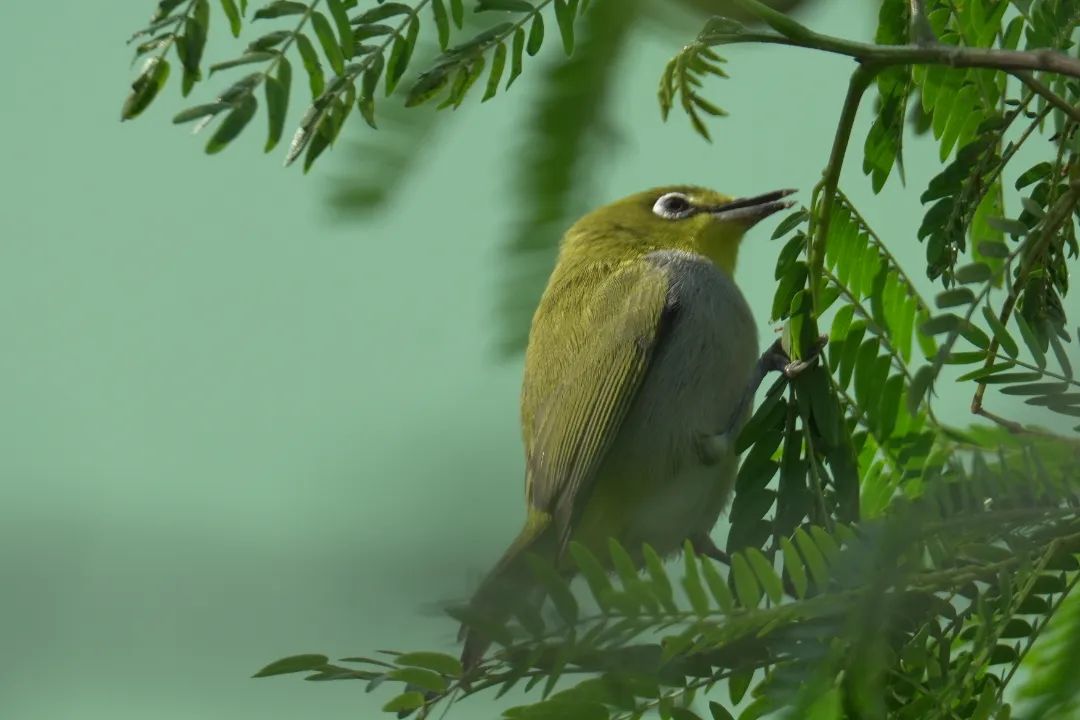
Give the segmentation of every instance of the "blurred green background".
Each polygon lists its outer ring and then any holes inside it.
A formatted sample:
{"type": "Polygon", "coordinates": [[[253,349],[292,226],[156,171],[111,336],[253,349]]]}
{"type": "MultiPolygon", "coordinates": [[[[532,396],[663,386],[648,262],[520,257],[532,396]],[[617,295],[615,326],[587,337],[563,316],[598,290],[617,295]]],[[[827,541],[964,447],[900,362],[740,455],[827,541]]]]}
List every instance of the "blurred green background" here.
{"type": "MultiPolygon", "coordinates": [[[[516,418],[520,358],[499,359],[497,305],[505,268],[500,246],[518,211],[506,188],[513,180],[539,64],[560,59],[552,42],[509,94],[439,117],[445,126],[384,211],[361,220],[341,218],[327,199],[364,156],[338,148],[307,177],[261,154],[263,117],[223,156],[205,157],[198,140],[168,121],[182,106],[175,81],[143,119],[118,123],[132,51],[123,42],[151,13],[152,2],[96,3],[59,0],[8,5],[0,25],[0,57],[6,70],[0,144],[0,635],[0,716],[8,720],[367,717],[386,699],[351,683],[307,684],[296,678],[248,679],[263,663],[294,652],[361,654],[380,648],[452,649],[455,629],[435,605],[465,595],[516,530],[522,516],[522,463],[516,418]]],[[[643,29],[632,37],[614,93],[619,140],[601,160],[597,196],[606,200],[664,182],[696,182],[739,195],[797,186],[805,203],[826,159],[851,62],[788,48],[727,47],[732,80],[711,82],[707,94],[733,114],[715,123],[712,146],[693,135],[681,114],[661,123],[654,93],[663,63],[692,35],[643,29]]],[[[936,165],[936,149],[915,140],[909,147],[908,191],[893,179],[881,197],[868,196],[859,169],[868,116],[864,108],[845,175],[851,195],[917,274],[923,251],[912,233],[921,216],[918,194],[936,165]]],[[[749,238],[738,271],[766,343],[776,245],[767,241],[775,220],[749,238]]],[[[818,2],[801,15],[813,28],[868,39],[876,22],[874,3],[818,2]]],[[[967,396],[941,389],[939,415],[966,423],[967,396]]],[[[213,61],[236,53],[220,35],[208,51],[213,61]]],[[[192,102],[205,101],[221,81],[198,88],[192,102]]],[[[371,132],[352,116],[345,135],[371,132]]]]}

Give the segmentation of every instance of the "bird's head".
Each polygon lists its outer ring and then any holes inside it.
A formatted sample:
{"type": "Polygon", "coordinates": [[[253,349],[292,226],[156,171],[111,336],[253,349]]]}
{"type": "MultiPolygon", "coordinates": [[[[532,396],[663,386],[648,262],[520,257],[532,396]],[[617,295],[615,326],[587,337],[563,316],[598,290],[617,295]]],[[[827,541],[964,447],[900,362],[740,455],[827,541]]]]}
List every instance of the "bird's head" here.
{"type": "Polygon", "coordinates": [[[635,194],[597,209],[580,219],[567,233],[562,250],[563,255],[586,260],[630,259],[659,250],[683,250],[701,254],[729,273],[733,273],[741,239],[749,228],[766,217],[793,204],[783,199],[795,190],[780,190],[753,197],[735,198],[701,187],[681,185],[656,188],[635,194]]]}

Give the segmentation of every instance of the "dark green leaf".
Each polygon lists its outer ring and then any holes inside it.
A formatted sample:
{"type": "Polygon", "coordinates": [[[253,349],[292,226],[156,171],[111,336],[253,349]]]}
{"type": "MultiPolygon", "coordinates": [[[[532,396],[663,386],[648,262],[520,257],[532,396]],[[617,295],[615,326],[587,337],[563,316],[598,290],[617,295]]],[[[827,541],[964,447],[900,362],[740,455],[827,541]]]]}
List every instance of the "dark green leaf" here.
{"type": "Polygon", "coordinates": [[[462,665],[457,658],[447,654],[432,652],[412,652],[396,656],[393,661],[399,665],[424,668],[451,677],[460,677],[463,673],[462,665]]]}
{"type": "Polygon", "coordinates": [[[507,49],[505,43],[499,43],[496,47],[493,56],[486,89],[481,102],[486,101],[495,96],[505,67],[507,53],[507,49]]]}
{"type": "Polygon", "coordinates": [[[278,55],[276,52],[256,51],[254,52],[248,52],[237,58],[219,63],[210,66],[210,71],[211,75],[218,71],[244,65],[269,61],[274,59],[278,55]]]}
{"type": "Polygon", "coordinates": [[[774,320],[783,319],[789,317],[795,294],[805,287],[808,274],[808,265],[804,262],[798,261],[793,263],[789,271],[782,277],[774,295],[771,316],[774,320]]]}
{"type": "Polygon", "coordinates": [[[727,583],[720,575],[713,562],[706,560],[701,563],[701,570],[709,589],[721,610],[725,613],[730,613],[734,608],[734,601],[732,597],[727,583]]]}
{"type": "Polygon", "coordinates": [[[662,560],[653,548],[646,543],[642,549],[646,568],[651,580],[651,587],[659,602],[669,611],[674,613],[677,609],[674,603],[671,585],[663,566],[662,560]]]}
{"type": "Polygon", "coordinates": [[[1012,358],[1016,358],[1019,352],[1018,346],[1006,328],[991,309],[985,306],[982,309],[985,318],[993,333],[994,337],[997,341],[1000,347],[1012,358]]]}
{"type": "Polygon", "coordinates": [[[150,57],[145,64],[141,73],[132,84],[132,91],[125,100],[122,110],[121,120],[126,120],[134,118],[141,114],[152,102],[166,82],[169,74],[169,64],[165,59],[157,57],[150,57]]]}
{"type": "Polygon", "coordinates": [[[413,8],[409,5],[398,2],[386,2],[368,10],[356,17],[351,21],[354,25],[375,23],[388,18],[400,15],[413,14],[413,8]]]}
{"type": "Polygon", "coordinates": [[[178,113],[173,119],[173,123],[180,124],[208,116],[212,116],[229,109],[233,107],[230,103],[216,102],[192,107],[178,113]]]}
{"type": "Polygon", "coordinates": [[[1049,176],[1053,168],[1051,162],[1041,162],[1022,173],[1017,179],[1015,183],[1015,188],[1019,190],[1040,180],[1049,176]]]}
{"type": "Polygon", "coordinates": [[[553,604],[560,616],[567,625],[572,625],[577,621],[578,613],[578,606],[567,584],[550,563],[534,555],[527,555],[527,560],[535,576],[544,586],[553,604]]]}
{"type": "MultiPolygon", "coordinates": [[[[684,572],[683,585],[692,608],[700,616],[706,616],[710,610],[707,596],[699,575],[697,559],[691,543],[688,539],[684,544],[684,572]]],[[[711,561],[707,558],[703,558],[703,564],[711,561]]]]}
{"type": "Polygon", "coordinates": [[[946,364],[961,365],[976,363],[984,361],[988,355],[985,351],[977,350],[978,351],[955,352],[950,352],[943,362],[946,364]]]}
{"type": "Polygon", "coordinates": [[[286,0],[275,0],[256,11],[253,17],[254,20],[265,19],[271,19],[291,15],[296,15],[305,13],[308,9],[305,3],[286,0]]]}
{"type": "Polygon", "coordinates": [[[404,37],[398,36],[394,41],[389,58],[386,64],[385,82],[387,95],[391,94],[405,71],[411,58],[419,30],[419,20],[414,16],[410,21],[408,29],[404,37]]]}
{"type": "Polygon", "coordinates": [[[468,65],[460,67],[447,97],[439,107],[443,108],[451,105],[456,109],[463,101],[468,91],[482,73],[486,62],[484,56],[480,55],[474,58],[472,62],[468,65]]]}
{"type": "Polygon", "coordinates": [[[291,84],[291,67],[286,58],[282,57],[279,63],[277,77],[267,76],[265,82],[265,90],[268,121],[268,136],[263,150],[268,153],[277,146],[282,136],[285,122],[291,84]]]}
{"type": "Polygon", "coordinates": [[[753,670],[741,671],[732,673],[729,680],[729,694],[731,698],[731,702],[736,705],[741,702],[752,680],[753,674],[753,670]]]}
{"type": "Polygon", "coordinates": [[[248,45],[246,52],[250,53],[270,50],[280,45],[287,40],[293,37],[295,33],[285,30],[268,32],[248,45]]]}
{"type": "Polygon", "coordinates": [[[381,24],[375,24],[371,25],[362,25],[355,28],[353,32],[354,38],[358,41],[367,40],[374,37],[380,37],[393,34],[396,32],[395,28],[389,25],[381,24]]]}
{"type": "Polygon", "coordinates": [[[987,384],[1010,384],[1029,383],[1038,380],[1043,377],[1042,373],[1036,372],[996,372],[979,378],[980,381],[987,384]]]}
{"type": "Polygon", "coordinates": [[[422,74],[408,93],[405,103],[406,108],[419,105],[436,96],[449,82],[449,76],[446,68],[435,68],[422,74]]]}
{"type": "Polygon", "coordinates": [[[326,0],[328,8],[337,30],[340,42],[340,47],[346,59],[353,57],[356,42],[354,36],[353,31],[342,0],[326,0]]]}
{"type": "Polygon", "coordinates": [[[1050,345],[1054,353],[1056,359],[1064,375],[1072,378],[1072,369],[1068,354],[1064,347],[1062,342],[1057,334],[1052,334],[1049,339],[1050,345]]]}
{"type": "Polygon", "coordinates": [[[609,604],[609,599],[612,592],[612,587],[605,571],[599,561],[583,544],[574,541],[569,544],[569,550],[581,574],[585,579],[594,597],[601,608],[607,608],[609,604]]]}
{"type": "Polygon", "coordinates": [[[231,32],[234,37],[239,37],[242,27],[242,20],[241,15],[234,0],[220,0],[224,12],[229,22],[231,32]]]}
{"type": "Polygon", "coordinates": [[[985,257],[1001,259],[1008,257],[1009,253],[1008,246],[1002,242],[980,242],[977,247],[978,252],[985,257]]]}
{"type": "Polygon", "coordinates": [[[446,8],[443,0],[432,0],[432,10],[437,29],[440,49],[446,50],[449,42],[450,34],[450,23],[446,8]]]}
{"type": "Polygon", "coordinates": [[[328,664],[329,659],[326,655],[312,654],[302,654],[288,657],[272,662],[257,672],[253,677],[266,677],[285,674],[318,670],[328,664]]]}
{"type": "Polygon", "coordinates": [[[975,300],[975,294],[971,289],[964,287],[958,287],[940,293],[935,299],[935,304],[941,309],[969,304],[975,300]]]}
{"type": "Polygon", "coordinates": [[[954,275],[956,281],[964,284],[988,282],[992,277],[992,271],[990,267],[983,263],[973,263],[957,269],[954,275]]]}
{"type": "Polygon", "coordinates": [[[995,217],[990,217],[986,219],[988,225],[992,228],[1006,234],[1020,236],[1027,234],[1028,228],[1023,222],[1011,219],[995,217]]]}
{"type": "Polygon", "coordinates": [[[960,335],[979,348],[983,350],[988,350],[990,343],[990,339],[983,331],[973,324],[969,322],[962,322],[959,327],[960,335]]]}
{"type": "Polygon", "coordinates": [[[383,712],[395,712],[412,710],[422,707],[424,703],[424,697],[422,693],[415,691],[409,691],[400,694],[393,698],[382,707],[383,712]]]}
{"type": "Polygon", "coordinates": [[[852,322],[842,348],[838,363],[838,379],[842,388],[847,388],[855,368],[855,364],[864,334],[867,326],[865,321],[860,319],[852,322]]]}
{"type": "Polygon", "coordinates": [[[459,29],[463,27],[464,11],[463,0],[450,0],[451,15],[454,22],[459,29]]]}
{"type": "Polygon", "coordinates": [[[1022,315],[1018,313],[1013,313],[1013,319],[1020,331],[1021,336],[1025,344],[1039,368],[1042,369],[1046,367],[1046,356],[1043,348],[1041,344],[1022,315]]]}
{"type": "Polygon", "coordinates": [[[195,7],[195,12],[186,19],[184,34],[177,41],[177,51],[181,59],[183,67],[182,94],[186,97],[193,86],[201,77],[200,66],[206,41],[209,21],[209,10],[207,0],[197,0],[195,7]]]}
{"type": "Polygon", "coordinates": [[[526,52],[531,56],[536,54],[540,49],[543,43],[545,30],[543,16],[538,13],[534,16],[530,30],[526,46],[526,52]]]}
{"type": "Polygon", "coordinates": [[[476,12],[489,11],[528,12],[533,12],[535,9],[533,5],[525,0],[478,0],[476,12]]]}
{"type": "Polygon", "coordinates": [[[780,603],[783,593],[782,582],[771,563],[758,548],[747,548],[745,554],[753,571],[769,599],[774,603],[780,603]]]}
{"type": "MultiPolygon", "coordinates": [[[[530,705],[509,708],[504,713],[504,717],[510,720],[608,720],[610,715],[604,704],[590,700],[571,700],[560,698],[546,700],[530,705]]],[[[559,672],[551,672],[548,678],[554,677],[558,680],[559,672]]],[[[554,686],[553,682],[549,685],[554,686]]]]}
{"type": "Polygon", "coordinates": [[[340,76],[344,73],[344,67],[345,59],[330,23],[322,13],[314,12],[311,16],[310,20],[328,62],[335,73],[340,76]]]}
{"type": "Polygon", "coordinates": [[[257,109],[257,101],[249,92],[240,102],[224,119],[211,137],[206,146],[205,150],[207,154],[216,154],[226,147],[243,130],[253,117],[257,109]]]}
{"type": "Polygon", "coordinates": [[[153,23],[168,16],[180,5],[183,0],[159,0],[156,10],[151,19],[153,23]]]}
{"type": "Polygon", "coordinates": [[[794,540],[802,555],[810,575],[818,589],[823,589],[828,579],[828,571],[825,559],[815,542],[802,528],[797,528],[794,534],[794,540]]]}
{"type": "Polygon", "coordinates": [[[574,47],[574,21],[577,8],[578,0],[555,0],[555,15],[559,28],[565,52],[568,55],[572,54],[574,47]]]}
{"type": "Polygon", "coordinates": [[[755,578],[748,562],[742,553],[735,553],[732,557],[731,569],[735,584],[735,591],[741,605],[747,609],[756,608],[762,597],[762,589],[755,578]]]}
{"type": "Polygon", "coordinates": [[[728,710],[718,703],[710,700],[709,705],[710,712],[713,720],[734,720],[734,718],[728,710]]]}
{"type": "Polygon", "coordinates": [[[841,410],[833,394],[832,387],[826,372],[822,372],[817,369],[812,369],[801,376],[800,392],[809,396],[810,404],[814,421],[824,443],[823,449],[829,449],[835,447],[840,442],[841,428],[841,410]]]}
{"type": "Polygon", "coordinates": [[[374,94],[384,66],[383,56],[381,52],[372,56],[368,66],[362,77],[360,98],[358,108],[365,121],[372,128],[376,127],[374,115],[374,94]]]}
{"type": "Polygon", "coordinates": [[[772,239],[777,239],[787,234],[804,222],[809,218],[809,214],[805,208],[799,208],[781,221],[772,234],[772,239]]]}
{"type": "Polygon", "coordinates": [[[388,675],[389,679],[397,680],[422,689],[435,692],[444,691],[448,686],[447,680],[440,674],[427,669],[416,667],[404,667],[391,671],[388,675]]]}
{"type": "Polygon", "coordinates": [[[988,664],[992,666],[1007,663],[1012,664],[1018,660],[1018,654],[1011,646],[1003,645],[997,645],[992,652],[988,664]]]}
{"type": "Polygon", "coordinates": [[[1037,382],[1001,388],[1000,390],[1003,394],[1024,396],[1047,395],[1059,394],[1065,392],[1071,385],[1066,382],[1037,382]]]}
{"type": "Polygon", "coordinates": [[[689,709],[680,707],[672,707],[670,714],[671,720],[702,720],[701,717],[689,709]]]}
{"type": "Polygon", "coordinates": [[[301,33],[296,36],[296,44],[309,78],[310,87],[313,101],[322,95],[325,85],[324,75],[318,56],[311,42],[305,34],[301,33]]]}
{"type": "Polygon", "coordinates": [[[1015,367],[1015,363],[1009,362],[998,363],[976,369],[960,376],[957,381],[963,382],[971,380],[985,381],[990,382],[985,379],[996,374],[1004,372],[1015,367]]]}
{"type": "Polygon", "coordinates": [[[798,600],[804,598],[808,586],[808,582],[803,563],[795,547],[787,537],[780,537],[780,543],[784,560],[784,568],[787,572],[798,600]]]}
{"type": "Polygon", "coordinates": [[[922,324],[919,329],[923,333],[927,335],[935,335],[953,331],[958,329],[963,322],[962,318],[952,313],[946,313],[931,318],[922,324]]]}

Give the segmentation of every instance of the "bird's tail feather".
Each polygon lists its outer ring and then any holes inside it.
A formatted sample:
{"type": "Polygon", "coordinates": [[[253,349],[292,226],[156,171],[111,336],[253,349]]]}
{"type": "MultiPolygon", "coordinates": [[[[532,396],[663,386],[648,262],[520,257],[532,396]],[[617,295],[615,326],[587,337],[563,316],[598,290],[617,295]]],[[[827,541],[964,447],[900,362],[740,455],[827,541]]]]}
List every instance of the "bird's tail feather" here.
{"type": "MultiPolygon", "coordinates": [[[[550,515],[532,512],[523,529],[485,577],[467,605],[471,613],[479,615],[496,622],[503,622],[513,613],[518,603],[532,600],[536,584],[526,557],[528,553],[535,553],[543,557],[553,553],[555,548],[555,537],[551,530],[550,515]]],[[[478,630],[462,624],[458,639],[464,641],[461,661],[467,673],[478,664],[490,643],[490,639],[485,637],[478,630]]]]}

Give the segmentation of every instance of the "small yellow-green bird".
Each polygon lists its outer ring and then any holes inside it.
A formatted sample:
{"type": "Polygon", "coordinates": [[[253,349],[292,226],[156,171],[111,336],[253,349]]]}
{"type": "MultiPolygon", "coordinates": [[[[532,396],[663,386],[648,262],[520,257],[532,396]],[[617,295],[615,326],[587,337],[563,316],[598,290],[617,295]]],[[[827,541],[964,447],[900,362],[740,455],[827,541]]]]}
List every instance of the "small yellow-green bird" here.
{"type": "MultiPolygon", "coordinates": [[[[532,322],[526,355],[521,411],[526,457],[527,520],[523,529],[481,584],[469,604],[475,612],[502,618],[537,589],[526,554],[534,553],[569,571],[564,556],[569,541],[581,542],[599,558],[608,558],[608,537],[614,537],[633,554],[646,542],[662,555],[676,551],[689,538],[698,552],[723,557],[708,536],[731,493],[738,467],[733,442],[750,413],[753,394],[765,373],[786,363],[786,357],[759,355],[755,319],[732,277],[743,234],[758,221],[790,205],[783,199],[791,189],[738,200],[698,186],[671,186],[641,192],[591,212],[571,227],[562,241],[557,263],[532,322]]],[[[463,627],[463,664],[474,668],[489,642],[477,632],[463,627]]]]}

